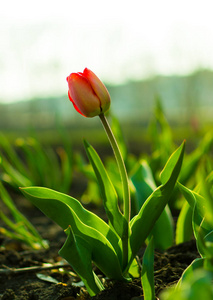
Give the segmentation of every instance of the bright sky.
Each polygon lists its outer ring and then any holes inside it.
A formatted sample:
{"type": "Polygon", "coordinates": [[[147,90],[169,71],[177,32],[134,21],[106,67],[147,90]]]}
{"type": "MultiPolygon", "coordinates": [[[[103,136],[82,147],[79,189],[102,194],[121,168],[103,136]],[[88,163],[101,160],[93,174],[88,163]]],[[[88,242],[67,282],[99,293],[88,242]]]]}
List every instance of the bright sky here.
{"type": "Polygon", "coordinates": [[[106,1],[94,0],[62,0],[58,1],[42,0],[33,1],[25,0],[7,0],[1,5],[0,16],[0,102],[7,102],[27,99],[38,96],[48,96],[65,94],[67,90],[66,76],[73,72],[81,71],[86,67],[90,68],[106,83],[116,84],[130,80],[147,78],[156,74],[185,74],[200,68],[213,68],[213,20],[212,16],[213,6],[212,0],[148,0],[134,0],[130,1],[120,0],[110,0],[106,1]]]}

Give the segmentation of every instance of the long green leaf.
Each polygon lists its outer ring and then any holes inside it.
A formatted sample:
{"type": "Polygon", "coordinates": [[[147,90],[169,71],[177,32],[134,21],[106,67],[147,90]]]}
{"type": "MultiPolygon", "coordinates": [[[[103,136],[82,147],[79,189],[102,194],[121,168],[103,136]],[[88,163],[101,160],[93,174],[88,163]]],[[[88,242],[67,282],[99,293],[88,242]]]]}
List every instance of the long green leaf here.
{"type": "Polygon", "coordinates": [[[14,186],[17,188],[19,186],[24,186],[31,185],[32,183],[30,179],[25,176],[16,169],[4,158],[1,162],[1,165],[5,173],[5,175],[3,175],[3,179],[7,182],[13,186],[14,186]]]}
{"type": "Polygon", "coordinates": [[[93,168],[97,178],[100,188],[103,199],[103,203],[109,220],[115,230],[121,238],[123,234],[124,218],[119,208],[117,195],[113,185],[110,179],[100,158],[92,146],[86,141],[84,141],[85,148],[88,156],[93,168]]]}
{"type": "Polygon", "coordinates": [[[70,226],[69,226],[67,230],[65,231],[68,236],[66,241],[59,253],[63,258],[67,260],[74,270],[80,277],[84,283],[90,295],[90,296],[94,296],[99,292],[104,289],[104,288],[100,281],[92,269],[92,263],[91,265],[92,257],[92,250],[90,245],[83,239],[77,235],[75,236],[70,226]]]}
{"type": "Polygon", "coordinates": [[[148,164],[146,160],[142,159],[144,160],[139,161],[132,174],[131,179],[136,190],[137,201],[137,205],[134,206],[137,207],[137,213],[138,213],[143,204],[148,197],[156,188],[157,187],[154,180],[151,169],[148,164]]]}
{"type": "Polygon", "coordinates": [[[9,209],[16,223],[16,227],[18,223],[20,225],[18,229],[23,228],[23,232],[27,233],[29,230],[29,234],[30,232],[34,238],[38,240],[41,245],[42,243],[42,239],[37,231],[34,227],[23,214],[19,211],[15,205],[15,204],[7,191],[1,181],[0,182],[0,195],[1,199],[9,209]]]}
{"type": "Polygon", "coordinates": [[[208,153],[212,146],[213,142],[213,137],[211,132],[208,132],[204,137],[197,148],[189,155],[184,159],[184,162],[183,167],[181,171],[179,180],[182,184],[186,184],[186,182],[190,179],[197,169],[201,160],[204,156],[207,152],[208,153]]]}
{"type": "Polygon", "coordinates": [[[208,272],[201,267],[198,266],[198,268],[194,270],[190,270],[190,275],[181,282],[181,285],[164,290],[162,294],[160,294],[160,299],[163,300],[201,300],[199,299],[212,300],[213,298],[213,288],[212,283],[213,277],[211,272],[208,272]]]}
{"type": "Polygon", "coordinates": [[[182,207],[177,220],[176,231],[176,235],[175,240],[176,244],[179,244],[188,241],[192,238],[193,233],[192,226],[192,215],[193,211],[187,201],[186,201],[182,207]]]}
{"type": "Polygon", "coordinates": [[[197,230],[198,229],[202,221],[202,229],[206,231],[206,234],[211,231],[212,227],[208,220],[210,219],[206,218],[207,214],[208,216],[208,207],[206,199],[197,193],[189,189],[180,183],[178,181],[177,185],[179,189],[189,204],[192,209],[193,213],[192,221],[195,238],[197,238],[197,230]]]}
{"type": "Polygon", "coordinates": [[[205,200],[202,196],[183,185],[179,182],[177,182],[177,185],[180,191],[191,207],[193,210],[196,204],[199,214],[203,217],[205,214],[206,209],[205,208],[205,200]]]}
{"type": "Polygon", "coordinates": [[[203,258],[198,258],[194,260],[184,271],[182,275],[177,284],[176,288],[178,289],[181,285],[182,281],[187,280],[193,279],[195,270],[202,268],[203,268],[204,260],[203,258]]]}
{"type": "Polygon", "coordinates": [[[88,211],[75,199],[67,195],[45,188],[35,187],[21,188],[25,196],[43,212],[65,230],[66,230],[70,225],[74,234],[79,236],[85,240],[91,245],[92,253],[92,258],[94,262],[103,272],[107,276],[111,278],[121,279],[123,278],[121,270],[121,258],[122,260],[121,250],[118,244],[118,238],[111,228],[104,221],[94,214],[88,211]]]}
{"type": "Polygon", "coordinates": [[[16,152],[14,146],[6,137],[6,136],[1,133],[0,136],[0,145],[3,150],[3,151],[5,154],[6,155],[2,155],[2,157],[8,161],[12,162],[15,169],[17,169],[18,173],[22,174],[23,176],[27,176],[27,172],[26,167],[22,163],[18,154],[17,151],[16,152]]]}
{"type": "MultiPolygon", "coordinates": [[[[10,218],[8,218],[1,210],[0,215],[0,219],[2,219],[7,226],[12,230],[11,235],[17,239],[22,241],[28,244],[33,248],[37,248],[37,249],[42,246],[42,247],[47,248],[48,244],[44,241],[34,227],[22,213],[18,210],[9,194],[0,180],[0,198],[8,208],[14,220],[13,222],[10,218]]],[[[10,231],[3,229],[1,230],[3,234],[8,235],[10,231]]]]}
{"type": "Polygon", "coordinates": [[[182,163],[184,152],[184,142],[175,152],[170,158],[169,160],[172,160],[172,162],[169,161],[164,169],[164,184],[157,188],[148,198],[143,205],[141,209],[137,215],[132,219],[130,223],[131,229],[130,243],[132,252],[132,256],[134,257],[145,240],[151,231],[155,223],[160,216],[162,212],[169,200],[171,195],[180,171],[182,163]]]}
{"type": "MultiPolygon", "coordinates": [[[[173,174],[175,170],[177,174],[176,167],[178,171],[178,176],[180,172],[179,161],[181,157],[181,165],[182,163],[183,157],[183,153],[185,146],[185,142],[183,142],[181,146],[175,151],[173,153],[168,160],[165,166],[160,175],[162,184],[164,185],[168,183],[167,182],[171,181],[172,177],[172,173],[173,174]]],[[[174,176],[173,182],[176,182],[177,178],[177,177],[174,176]]]]}
{"type": "Polygon", "coordinates": [[[153,238],[151,238],[148,245],[146,249],[143,257],[142,268],[141,281],[143,289],[144,295],[144,300],[154,300],[155,298],[154,279],[154,243],[153,238]]]}
{"type": "MultiPolygon", "coordinates": [[[[157,188],[153,177],[151,169],[146,161],[142,160],[133,174],[131,178],[134,186],[135,186],[136,192],[137,205],[135,205],[138,209],[137,213],[151,193],[157,188]]],[[[172,218],[170,210],[168,206],[166,206],[163,211],[161,215],[157,221],[152,231],[152,234],[154,238],[155,249],[156,248],[160,250],[164,250],[168,248],[173,244],[174,236],[174,227],[172,218]]]]}

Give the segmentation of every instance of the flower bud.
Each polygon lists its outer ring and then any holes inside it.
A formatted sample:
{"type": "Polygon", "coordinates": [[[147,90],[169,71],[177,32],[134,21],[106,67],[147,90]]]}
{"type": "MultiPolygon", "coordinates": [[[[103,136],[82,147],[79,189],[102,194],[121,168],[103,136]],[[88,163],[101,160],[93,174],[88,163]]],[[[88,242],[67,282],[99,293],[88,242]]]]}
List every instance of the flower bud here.
{"type": "Polygon", "coordinates": [[[72,73],[67,77],[68,87],[68,95],[70,100],[73,104],[75,109],[81,114],[86,117],[93,117],[105,112],[109,109],[110,105],[110,96],[105,86],[97,76],[89,69],[85,68],[82,74],[81,72],[76,73],[72,73]]]}

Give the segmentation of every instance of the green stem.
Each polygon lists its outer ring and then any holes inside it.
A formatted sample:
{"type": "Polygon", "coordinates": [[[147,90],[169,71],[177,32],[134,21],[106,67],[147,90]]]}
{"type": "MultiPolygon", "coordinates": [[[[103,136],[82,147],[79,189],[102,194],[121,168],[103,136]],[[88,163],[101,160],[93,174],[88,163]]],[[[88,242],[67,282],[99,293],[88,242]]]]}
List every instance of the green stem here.
{"type": "Polygon", "coordinates": [[[127,173],[123,158],[122,156],[116,140],[111,129],[107,120],[104,114],[100,114],[99,116],[104,128],[106,132],[111,145],[117,162],[122,182],[123,190],[123,214],[125,219],[124,230],[122,239],[123,247],[123,261],[124,265],[127,263],[128,259],[128,242],[130,214],[130,210],[131,204],[129,186],[127,173]]]}

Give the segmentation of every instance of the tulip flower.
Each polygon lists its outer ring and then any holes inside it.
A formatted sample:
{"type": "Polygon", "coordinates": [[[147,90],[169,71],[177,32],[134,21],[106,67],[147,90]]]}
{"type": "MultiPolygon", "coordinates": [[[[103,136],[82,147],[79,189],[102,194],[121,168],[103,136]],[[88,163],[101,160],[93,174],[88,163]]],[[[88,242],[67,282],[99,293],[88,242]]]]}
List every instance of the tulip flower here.
{"type": "Polygon", "coordinates": [[[97,116],[105,112],[109,109],[110,105],[110,96],[108,91],[105,86],[101,81],[92,71],[85,67],[84,72],[72,73],[67,77],[68,87],[68,96],[74,107],[79,113],[86,117],[92,117],[97,116]]]}
{"type": "Polygon", "coordinates": [[[86,117],[90,117],[99,116],[108,137],[114,152],[123,185],[124,207],[124,217],[125,221],[123,226],[123,230],[124,230],[122,243],[123,251],[123,264],[125,265],[128,260],[128,246],[129,228],[128,226],[130,218],[130,209],[131,205],[130,196],[130,192],[128,184],[128,178],[124,162],[117,143],[109,124],[104,114],[108,110],[110,106],[110,96],[105,86],[95,74],[89,69],[85,68],[83,72],[76,73],[72,73],[67,77],[68,87],[68,95],[70,100],[73,104],[75,109],[81,114],[86,117]]]}

